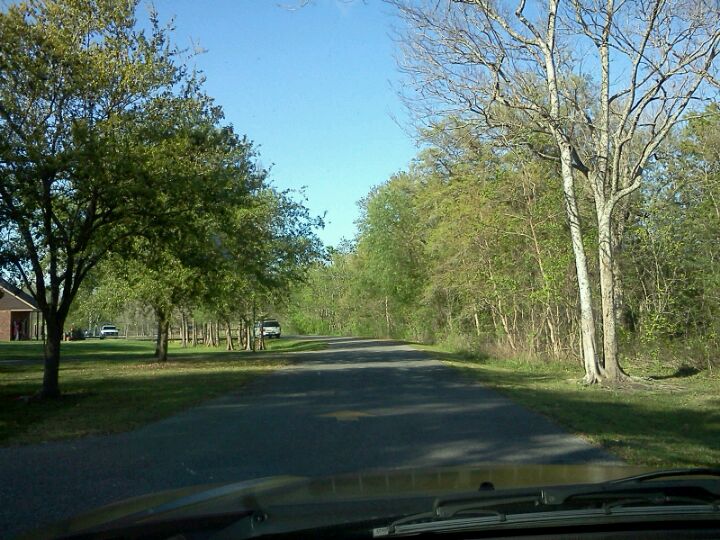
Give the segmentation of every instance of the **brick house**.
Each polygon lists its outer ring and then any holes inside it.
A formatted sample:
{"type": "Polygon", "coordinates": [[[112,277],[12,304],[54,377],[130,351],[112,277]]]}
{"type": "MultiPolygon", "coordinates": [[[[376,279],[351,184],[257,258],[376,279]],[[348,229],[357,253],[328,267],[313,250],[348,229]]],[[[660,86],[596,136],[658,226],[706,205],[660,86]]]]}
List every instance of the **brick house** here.
{"type": "Polygon", "coordinates": [[[41,313],[32,297],[6,281],[0,278],[0,291],[2,295],[0,299],[0,341],[40,339],[44,336],[44,326],[41,313]]]}

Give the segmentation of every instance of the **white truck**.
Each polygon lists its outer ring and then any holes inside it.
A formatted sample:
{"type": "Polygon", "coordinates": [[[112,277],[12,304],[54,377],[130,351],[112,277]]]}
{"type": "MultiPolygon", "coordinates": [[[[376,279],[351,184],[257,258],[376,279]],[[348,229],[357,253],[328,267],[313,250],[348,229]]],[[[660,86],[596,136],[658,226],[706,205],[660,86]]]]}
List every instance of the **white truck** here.
{"type": "Polygon", "coordinates": [[[119,337],[119,331],[115,325],[106,324],[101,326],[99,334],[100,338],[111,337],[119,337]]]}
{"type": "Polygon", "coordinates": [[[262,332],[264,337],[269,338],[275,338],[279,339],[281,336],[281,328],[280,324],[277,320],[273,319],[268,319],[261,322],[255,322],[255,336],[260,338],[260,329],[262,325],[262,332]]]}

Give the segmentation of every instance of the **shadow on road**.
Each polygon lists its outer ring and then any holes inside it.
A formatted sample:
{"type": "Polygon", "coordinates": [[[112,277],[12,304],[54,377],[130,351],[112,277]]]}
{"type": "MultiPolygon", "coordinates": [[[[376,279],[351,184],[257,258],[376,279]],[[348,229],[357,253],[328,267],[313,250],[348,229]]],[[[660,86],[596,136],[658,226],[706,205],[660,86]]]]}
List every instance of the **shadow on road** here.
{"type": "Polygon", "coordinates": [[[406,345],[407,343],[402,341],[387,339],[372,339],[353,337],[332,337],[328,338],[320,338],[328,343],[330,349],[345,348],[359,349],[375,347],[379,346],[384,347],[406,345]]]}
{"type": "MultiPolygon", "coordinates": [[[[481,386],[461,372],[449,368],[399,341],[326,338],[330,349],[305,353],[292,365],[257,383],[250,393],[258,398],[251,403],[254,413],[277,428],[263,450],[278,456],[278,449],[291,443],[293,452],[284,452],[283,464],[297,464],[293,472],[319,474],[356,471],[367,468],[425,467],[501,461],[539,463],[564,463],[594,461],[615,461],[611,456],[566,433],[552,422],[517,405],[495,392],[481,386]]],[[[248,411],[249,399],[207,405],[236,413],[238,422],[248,411]]]]}
{"type": "Polygon", "coordinates": [[[27,447],[0,449],[0,484],[0,497],[8,503],[0,511],[0,532],[19,529],[130,496],[202,483],[231,482],[277,475],[323,476],[382,469],[401,469],[503,463],[558,463],[614,462],[612,456],[567,433],[547,419],[470,380],[465,375],[398,341],[328,338],[328,350],[294,353],[295,363],[266,377],[257,378],[237,392],[129,433],[27,447]]]}

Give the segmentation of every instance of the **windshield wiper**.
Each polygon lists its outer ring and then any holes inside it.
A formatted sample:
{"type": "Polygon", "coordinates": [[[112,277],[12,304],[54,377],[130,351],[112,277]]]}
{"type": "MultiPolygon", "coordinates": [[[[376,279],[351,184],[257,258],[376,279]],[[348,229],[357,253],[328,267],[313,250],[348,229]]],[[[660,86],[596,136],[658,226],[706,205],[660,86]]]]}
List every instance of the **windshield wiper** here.
{"type": "Polygon", "coordinates": [[[720,469],[716,468],[684,468],[680,469],[667,469],[623,478],[606,482],[608,484],[640,483],[647,481],[676,478],[704,478],[708,477],[715,478],[720,478],[720,469]]]}
{"type": "Polygon", "coordinates": [[[720,519],[720,469],[678,469],[655,472],[596,484],[585,484],[524,489],[496,492],[485,484],[480,492],[462,496],[436,499],[431,511],[409,516],[395,521],[388,526],[374,530],[374,537],[413,534],[424,531],[467,530],[477,527],[495,527],[505,524],[549,522],[617,516],[656,519],[661,515],[712,514],[714,518],[720,519]]]}
{"type": "Polygon", "coordinates": [[[598,484],[588,484],[565,486],[558,486],[542,489],[541,503],[545,505],[565,505],[572,501],[613,500],[629,496],[651,501],[657,504],[668,503],[675,499],[686,499],[690,501],[707,503],[720,499],[720,469],[700,468],[678,469],[659,471],[613,480],[598,484]]]}

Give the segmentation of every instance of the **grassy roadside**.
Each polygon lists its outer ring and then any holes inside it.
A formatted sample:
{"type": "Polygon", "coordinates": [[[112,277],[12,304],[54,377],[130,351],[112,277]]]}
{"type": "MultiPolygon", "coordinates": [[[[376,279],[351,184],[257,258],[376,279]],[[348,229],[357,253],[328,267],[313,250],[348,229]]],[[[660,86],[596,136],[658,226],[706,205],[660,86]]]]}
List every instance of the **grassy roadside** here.
{"type": "Polygon", "coordinates": [[[152,360],[154,344],[148,341],[116,340],[90,340],[63,344],[63,359],[60,370],[60,381],[63,397],[55,402],[35,402],[22,399],[38,390],[42,380],[42,364],[29,362],[41,357],[41,345],[33,342],[0,343],[0,445],[34,443],[130,430],[180,411],[217,396],[235,391],[252,378],[278,368],[291,361],[290,355],[284,353],[325,348],[325,343],[315,341],[282,339],[268,342],[268,351],[262,353],[232,352],[212,348],[200,347],[183,349],[171,343],[169,362],[160,365],[152,360]]]}
{"type": "Polygon", "coordinates": [[[656,366],[628,366],[632,375],[653,378],[636,388],[618,388],[588,387],[581,384],[582,369],[578,366],[551,363],[498,360],[444,351],[438,347],[417,346],[449,365],[463,370],[471,377],[505,394],[515,401],[551,418],[568,429],[605,448],[632,464],[662,467],[717,466],[720,462],[720,376],[713,372],[685,372],[681,370],[660,369],[656,366]]]}

